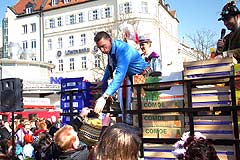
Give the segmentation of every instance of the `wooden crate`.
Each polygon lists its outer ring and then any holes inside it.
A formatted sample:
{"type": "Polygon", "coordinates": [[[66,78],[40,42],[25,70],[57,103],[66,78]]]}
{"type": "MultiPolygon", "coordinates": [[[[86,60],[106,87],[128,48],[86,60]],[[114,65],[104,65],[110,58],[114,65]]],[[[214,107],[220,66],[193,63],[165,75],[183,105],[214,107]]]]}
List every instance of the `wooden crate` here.
{"type": "MultiPolygon", "coordinates": [[[[184,125],[184,115],[182,114],[176,113],[174,116],[171,112],[171,114],[143,114],[142,117],[142,123],[143,127],[176,127],[183,127],[184,125]]],[[[133,125],[137,127],[139,126],[138,123],[138,117],[139,116],[135,115],[133,117],[133,125]]]]}
{"type": "Polygon", "coordinates": [[[183,132],[184,132],[184,128],[174,127],[145,127],[141,128],[143,129],[143,138],[180,138],[183,132]]]}
{"type": "MultiPolygon", "coordinates": [[[[192,106],[193,108],[200,107],[214,107],[227,106],[231,106],[232,102],[231,97],[231,93],[230,86],[224,86],[208,85],[203,86],[205,87],[193,88],[191,89],[192,93],[192,106]]],[[[188,107],[188,99],[187,94],[184,95],[185,107],[188,107]]],[[[186,92],[188,91],[186,90],[188,89],[184,88],[186,92]]]]}
{"type": "MultiPolygon", "coordinates": [[[[179,100],[167,101],[151,101],[143,100],[141,101],[142,105],[142,109],[145,110],[157,109],[166,108],[183,108],[184,103],[183,100],[179,100]]],[[[138,104],[136,100],[135,99],[132,103],[132,108],[133,110],[137,110],[138,108],[138,104]]]]}
{"type": "Polygon", "coordinates": [[[189,62],[184,62],[184,78],[185,80],[192,79],[205,78],[218,77],[225,76],[229,76],[233,75],[233,65],[238,63],[237,62],[236,59],[232,57],[227,57],[223,58],[213,59],[197,61],[189,62]]]}
{"type": "Polygon", "coordinates": [[[176,158],[172,153],[172,152],[174,149],[173,145],[171,144],[151,144],[145,143],[144,146],[144,160],[156,159],[160,159],[175,160],[176,158]]]}
{"type": "MultiPolygon", "coordinates": [[[[195,116],[194,119],[194,130],[195,132],[199,131],[209,139],[234,139],[233,127],[232,118],[231,116],[195,116]]],[[[188,117],[185,117],[185,129],[188,130],[189,130],[189,121],[188,117]]]]}
{"type": "Polygon", "coordinates": [[[214,145],[214,147],[220,160],[234,160],[236,159],[235,148],[232,144],[232,146],[220,145],[214,145]]]}
{"type": "MultiPolygon", "coordinates": [[[[183,85],[181,84],[176,85],[172,84],[172,86],[170,86],[171,84],[170,83],[167,87],[166,85],[160,87],[163,88],[164,86],[164,89],[158,90],[156,89],[155,91],[151,89],[149,91],[149,88],[145,88],[144,85],[142,89],[141,87],[141,100],[150,101],[165,101],[182,100],[184,99],[183,92],[183,85]]],[[[133,101],[137,101],[137,93],[135,88],[134,87],[132,98],[133,96],[133,101]]],[[[156,85],[155,87],[157,88],[156,85]]]]}
{"type": "MultiPolygon", "coordinates": [[[[145,145],[144,143],[144,159],[147,160],[158,159],[162,159],[175,160],[176,159],[172,152],[174,149],[173,144],[150,144],[146,143],[145,145]]],[[[235,147],[233,146],[215,145],[214,146],[214,147],[220,160],[235,160],[236,155],[235,154],[235,147]]]]}

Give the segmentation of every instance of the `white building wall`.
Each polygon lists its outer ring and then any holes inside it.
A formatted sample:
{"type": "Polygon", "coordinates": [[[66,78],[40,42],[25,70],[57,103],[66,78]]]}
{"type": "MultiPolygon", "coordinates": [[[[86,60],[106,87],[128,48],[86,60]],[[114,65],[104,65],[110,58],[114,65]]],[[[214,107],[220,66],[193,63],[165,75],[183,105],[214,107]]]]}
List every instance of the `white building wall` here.
{"type": "Polygon", "coordinates": [[[40,44],[39,23],[39,16],[38,14],[30,15],[31,16],[16,17],[16,16],[8,7],[7,11],[6,16],[8,19],[8,45],[11,43],[18,44],[22,48],[21,53],[30,54],[32,54],[30,56],[34,55],[36,58],[36,60],[40,61],[40,44]],[[34,23],[36,24],[36,31],[34,32],[32,32],[32,28],[31,24],[35,24],[34,23]],[[31,45],[32,40],[36,40],[36,48],[32,48],[32,43],[31,45]],[[27,49],[24,50],[23,47],[23,42],[26,41],[27,43],[27,49]],[[23,25],[26,25],[27,27],[27,31],[28,32],[24,33],[23,25]]]}
{"type": "MultiPolygon", "coordinates": [[[[154,50],[161,55],[163,64],[163,73],[166,74],[172,70],[169,70],[169,65],[172,65],[178,52],[178,44],[177,35],[178,21],[169,14],[162,6],[158,6],[158,0],[144,0],[140,1],[132,0],[113,0],[109,1],[103,0],[98,0],[71,6],[54,9],[43,12],[43,43],[42,48],[44,55],[43,61],[55,64],[55,69],[53,69],[52,77],[86,77],[84,78],[91,81],[101,77],[102,70],[99,74],[92,71],[95,61],[93,51],[95,44],[93,40],[95,32],[102,30],[108,31],[112,30],[113,39],[118,36],[119,27],[124,21],[134,25],[135,28],[138,35],[149,34],[153,42],[152,46],[154,50]],[[90,11],[97,10],[102,14],[105,7],[110,7],[112,12],[112,18],[105,18],[101,16],[99,20],[89,20],[90,11]],[[81,23],[72,24],[65,25],[68,20],[66,17],[72,14],[77,15],[82,12],[85,16],[85,22],[81,23]],[[133,13],[127,15],[122,13],[122,7],[125,2],[129,2],[132,9],[133,13]],[[86,49],[89,51],[76,54],[66,55],[67,51],[86,49]],[[80,34],[86,34],[86,45],[80,45],[80,34]],[[143,13],[141,4],[146,1],[148,4],[148,13],[143,13]],[[86,56],[87,68],[82,69],[81,65],[83,56],[86,56]],[[75,67],[74,70],[70,70],[70,58],[74,58],[75,67]],[[49,25],[49,19],[55,19],[55,27],[50,29],[49,25]],[[57,17],[62,17],[63,26],[59,27],[57,25],[57,17]],[[69,44],[69,36],[74,36],[74,46],[70,47],[69,44]],[[63,43],[62,49],[58,47],[58,38],[62,37],[63,43]],[[63,71],[59,71],[59,60],[63,60],[63,71]],[[51,38],[51,48],[48,47],[48,42],[51,38]]],[[[22,47],[22,42],[26,40],[28,41],[28,47],[30,47],[31,39],[35,38],[37,41],[37,47],[40,47],[39,24],[39,14],[29,16],[19,17],[18,18],[8,9],[7,15],[9,22],[9,42],[19,43],[22,47]],[[36,33],[31,33],[23,34],[23,29],[22,25],[28,24],[28,30],[29,32],[31,23],[36,23],[37,31],[36,33]]],[[[40,48],[37,48],[35,52],[38,60],[40,60],[40,48]]]]}

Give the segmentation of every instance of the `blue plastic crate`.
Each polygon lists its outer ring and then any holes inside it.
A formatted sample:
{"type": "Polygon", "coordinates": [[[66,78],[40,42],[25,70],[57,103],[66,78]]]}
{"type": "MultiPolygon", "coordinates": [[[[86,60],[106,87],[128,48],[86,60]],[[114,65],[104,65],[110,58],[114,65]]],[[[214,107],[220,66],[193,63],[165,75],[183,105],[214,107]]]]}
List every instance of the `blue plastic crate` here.
{"type": "MultiPolygon", "coordinates": [[[[81,110],[82,109],[84,105],[84,101],[82,100],[77,100],[76,102],[76,100],[72,102],[73,109],[76,109],[81,110]]],[[[70,107],[70,102],[61,102],[61,109],[69,109],[70,107]]]]}
{"type": "MultiPolygon", "coordinates": [[[[73,108],[80,109],[82,109],[84,105],[84,94],[80,92],[78,93],[73,93],[72,98],[73,98],[72,100],[72,104],[73,108]]],[[[61,100],[60,105],[61,109],[66,109],[70,108],[70,93],[65,94],[64,92],[62,95],[61,93],[61,100]]]]}
{"type": "MultiPolygon", "coordinates": [[[[71,113],[80,113],[82,110],[83,109],[77,108],[73,108],[73,112],[71,113]]],[[[62,109],[62,113],[70,113],[70,108],[65,108],[67,109],[62,109]]]]}
{"type": "Polygon", "coordinates": [[[72,90],[77,90],[82,89],[82,87],[83,77],[78,77],[80,78],[65,78],[61,80],[61,90],[62,92],[72,90]]]}
{"type": "Polygon", "coordinates": [[[70,124],[70,116],[62,116],[62,123],[63,125],[68,124],[70,124]]]}

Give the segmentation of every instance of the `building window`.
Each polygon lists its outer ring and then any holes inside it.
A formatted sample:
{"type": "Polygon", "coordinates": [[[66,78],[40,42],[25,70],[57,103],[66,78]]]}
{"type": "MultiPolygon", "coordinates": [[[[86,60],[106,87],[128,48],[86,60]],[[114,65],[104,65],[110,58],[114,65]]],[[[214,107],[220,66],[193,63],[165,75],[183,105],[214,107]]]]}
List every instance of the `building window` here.
{"type": "Polygon", "coordinates": [[[126,13],[127,14],[132,12],[132,7],[130,2],[126,2],[125,4],[124,2],[124,13],[126,13]]]}
{"type": "Polygon", "coordinates": [[[93,20],[95,20],[99,19],[99,15],[98,10],[94,10],[93,12],[92,10],[93,16],[93,20]]]}
{"type": "Polygon", "coordinates": [[[74,70],[74,58],[70,58],[70,70],[74,70]]]}
{"type": "Polygon", "coordinates": [[[70,3],[71,0],[64,0],[65,5],[66,3],[70,3]]]}
{"type": "Polygon", "coordinates": [[[31,24],[32,32],[36,32],[36,23],[33,23],[31,24]]]}
{"type": "Polygon", "coordinates": [[[64,3],[70,3],[72,1],[70,0],[64,0],[64,3]]]}
{"type": "Polygon", "coordinates": [[[120,13],[121,14],[125,14],[132,13],[132,7],[131,2],[127,2],[119,5],[120,13]]]}
{"type": "Polygon", "coordinates": [[[36,40],[34,39],[32,40],[31,41],[31,47],[32,49],[36,49],[36,40]]]}
{"type": "Polygon", "coordinates": [[[80,14],[79,12],[79,23],[85,22],[84,21],[84,15],[82,11],[80,14]]]}
{"type": "Polygon", "coordinates": [[[26,7],[26,14],[31,14],[33,10],[32,7],[28,7],[27,9],[26,7]]]}
{"type": "Polygon", "coordinates": [[[74,46],[74,36],[72,35],[73,36],[69,36],[69,46],[72,47],[74,46]]]}
{"type": "Polygon", "coordinates": [[[49,22],[50,28],[55,28],[55,20],[54,19],[50,19],[49,22]]]}
{"type": "Polygon", "coordinates": [[[52,6],[58,5],[59,0],[52,0],[51,3],[52,6]]]}
{"type": "Polygon", "coordinates": [[[59,61],[59,66],[58,64],[59,71],[63,71],[63,60],[61,58],[59,61]]]}
{"type": "Polygon", "coordinates": [[[86,56],[84,56],[80,59],[82,59],[81,65],[82,63],[82,69],[86,69],[86,56]]]}
{"type": "Polygon", "coordinates": [[[26,50],[28,48],[28,44],[27,41],[23,41],[23,50],[26,50]]]}
{"type": "Polygon", "coordinates": [[[52,39],[48,39],[47,43],[48,41],[48,49],[51,50],[52,48],[52,39]]]}
{"type": "Polygon", "coordinates": [[[26,34],[27,34],[27,25],[26,24],[22,26],[23,28],[23,33],[26,34]]]}
{"type": "Polygon", "coordinates": [[[108,7],[104,9],[104,18],[108,18],[112,17],[112,14],[111,9],[112,8],[108,7]]]}
{"type": "Polygon", "coordinates": [[[146,1],[142,1],[141,4],[141,13],[147,14],[148,12],[148,3],[146,1]]]}
{"type": "Polygon", "coordinates": [[[58,40],[58,48],[62,48],[63,46],[63,44],[62,37],[59,37],[58,40]]]}
{"type": "Polygon", "coordinates": [[[101,57],[98,53],[96,56],[95,54],[95,68],[99,68],[100,66],[100,64],[101,60],[100,62],[101,57]]]}
{"type": "Polygon", "coordinates": [[[63,18],[62,17],[58,17],[57,19],[57,23],[58,27],[64,26],[63,25],[63,18]]]}
{"type": "Polygon", "coordinates": [[[76,16],[75,15],[71,15],[70,14],[69,19],[70,24],[75,24],[76,22],[76,16]]]}
{"type": "Polygon", "coordinates": [[[86,45],[86,34],[81,34],[80,37],[80,45],[83,46],[81,45],[86,45]]]}

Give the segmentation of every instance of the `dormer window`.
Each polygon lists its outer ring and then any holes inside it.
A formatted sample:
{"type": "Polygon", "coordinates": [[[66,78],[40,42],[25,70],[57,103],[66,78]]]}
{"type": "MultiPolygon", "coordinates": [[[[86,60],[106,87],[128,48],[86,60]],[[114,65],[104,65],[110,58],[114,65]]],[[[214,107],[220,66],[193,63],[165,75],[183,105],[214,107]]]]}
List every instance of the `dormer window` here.
{"type": "Polygon", "coordinates": [[[26,14],[31,14],[33,10],[31,6],[30,8],[26,8],[26,14]]]}
{"type": "Polygon", "coordinates": [[[71,2],[71,0],[64,0],[65,5],[66,4],[71,2]]]}
{"type": "Polygon", "coordinates": [[[59,1],[60,0],[52,0],[51,3],[52,6],[54,6],[58,5],[59,1]]]}
{"type": "Polygon", "coordinates": [[[33,4],[29,2],[25,7],[26,9],[25,10],[26,14],[31,14],[33,11],[33,4]]]}

